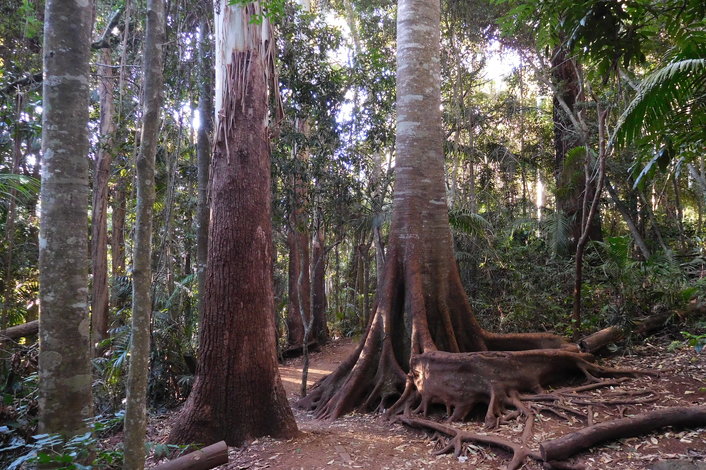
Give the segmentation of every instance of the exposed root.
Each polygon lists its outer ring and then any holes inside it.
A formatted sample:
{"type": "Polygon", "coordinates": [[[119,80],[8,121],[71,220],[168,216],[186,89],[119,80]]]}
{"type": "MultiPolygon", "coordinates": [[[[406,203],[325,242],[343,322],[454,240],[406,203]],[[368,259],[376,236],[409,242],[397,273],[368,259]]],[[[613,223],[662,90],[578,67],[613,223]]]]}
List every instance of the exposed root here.
{"type": "MultiPolygon", "coordinates": [[[[558,401],[569,397],[573,400],[593,398],[587,395],[579,395],[570,392],[585,391],[619,383],[614,380],[608,382],[597,377],[605,375],[634,375],[636,371],[607,368],[592,363],[590,355],[562,350],[529,350],[531,351],[458,353],[435,351],[413,356],[408,380],[403,394],[390,410],[391,414],[402,409],[406,411],[416,405],[415,413],[427,415],[432,404],[441,404],[446,406],[449,421],[463,420],[477,404],[487,404],[485,426],[492,429],[502,422],[522,416],[532,416],[532,410],[522,402],[530,400],[558,401]],[[587,386],[575,387],[537,396],[521,394],[529,392],[540,393],[547,385],[572,373],[579,372],[591,380],[597,381],[587,386]],[[506,414],[507,407],[515,410],[506,414]]],[[[614,400],[611,404],[622,404],[623,400],[614,400]]]]}
{"type": "Polygon", "coordinates": [[[506,467],[507,470],[514,470],[520,468],[527,457],[542,461],[541,457],[537,454],[530,451],[522,444],[518,444],[500,436],[479,434],[461,430],[426,419],[407,417],[401,417],[400,421],[409,426],[417,428],[427,428],[451,437],[447,445],[435,453],[438,455],[453,451],[456,457],[460,456],[463,451],[463,444],[466,442],[474,442],[500,448],[512,452],[512,458],[506,467]]]}

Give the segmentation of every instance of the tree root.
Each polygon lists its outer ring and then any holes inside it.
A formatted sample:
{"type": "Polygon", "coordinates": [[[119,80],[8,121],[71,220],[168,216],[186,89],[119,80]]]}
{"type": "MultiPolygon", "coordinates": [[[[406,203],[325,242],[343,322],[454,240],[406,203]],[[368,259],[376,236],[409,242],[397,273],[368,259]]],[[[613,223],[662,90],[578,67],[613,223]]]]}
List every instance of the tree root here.
{"type": "Polygon", "coordinates": [[[663,427],[672,426],[684,426],[689,427],[706,426],[706,406],[699,406],[695,407],[676,407],[660,409],[639,414],[632,417],[602,422],[556,439],[540,444],[540,452],[544,461],[556,461],[565,460],[578,453],[602,442],[644,434],[663,427]]]}
{"type": "Polygon", "coordinates": [[[539,445],[539,453],[530,451],[527,446],[534,416],[528,416],[522,436],[522,443],[516,443],[501,436],[475,433],[458,429],[427,419],[404,416],[398,418],[403,424],[416,428],[427,428],[451,437],[449,442],[435,454],[439,455],[453,450],[456,457],[462,454],[464,442],[474,442],[504,449],[512,452],[512,458],[505,469],[514,470],[520,468],[527,457],[544,463],[545,469],[576,469],[583,468],[580,464],[568,463],[566,460],[583,451],[603,442],[645,434],[664,427],[671,426],[697,427],[706,425],[706,406],[695,407],[674,407],[645,412],[629,418],[618,419],[588,426],[583,429],[552,440],[546,441],[539,445]]]}
{"type": "Polygon", "coordinates": [[[572,373],[581,373],[594,383],[589,385],[538,396],[540,400],[557,401],[571,391],[583,391],[617,383],[602,381],[596,376],[636,375],[638,371],[607,368],[591,363],[591,355],[556,349],[504,352],[449,353],[440,351],[433,351],[413,356],[405,390],[399,400],[390,409],[389,414],[416,407],[415,412],[420,412],[426,416],[431,404],[441,404],[446,406],[450,421],[462,420],[479,403],[487,404],[485,427],[494,428],[503,419],[510,419],[520,415],[529,416],[530,410],[523,404],[523,400],[533,399],[522,392],[541,392],[544,387],[572,373]],[[503,417],[504,410],[509,406],[517,411],[503,417]]]}
{"type": "Polygon", "coordinates": [[[451,437],[449,442],[445,447],[434,453],[441,455],[453,450],[456,457],[460,456],[463,450],[463,444],[466,442],[475,442],[492,446],[507,450],[511,452],[513,456],[506,468],[508,470],[514,470],[520,468],[527,457],[542,461],[541,457],[537,454],[531,452],[523,445],[515,443],[503,437],[491,435],[479,434],[461,430],[426,419],[416,418],[406,416],[402,416],[399,420],[409,426],[417,428],[428,428],[447,435],[451,437]]]}

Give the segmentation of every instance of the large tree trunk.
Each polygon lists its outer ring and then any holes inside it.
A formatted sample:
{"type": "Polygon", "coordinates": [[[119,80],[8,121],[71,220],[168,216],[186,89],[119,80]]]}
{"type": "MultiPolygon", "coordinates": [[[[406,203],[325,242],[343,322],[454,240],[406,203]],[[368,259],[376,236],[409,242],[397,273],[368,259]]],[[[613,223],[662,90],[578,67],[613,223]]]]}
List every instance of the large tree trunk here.
{"type": "Polygon", "coordinates": [[[509,346],[540,347],[547,341],[561,342],[551,335],[521,335],[502,337],[483,332],[473,315],[461,282],[454,257],[445,192],[440,103],[439,54],[439,2],[426,0],[399,0],[398,11],[396,176],[393,217],[386,263],[375,309],[363,338],[355,352],[330,375],[320,381],[307,397],[299,401],[299,406],[315,410],[318,417],[334,418],[354,409],[388,408],[402,395],[412,355],[440,349],[451,352],[482,351],[493,345],[503,350],[509,346]]]}
{"type": "Polygon", "coordinates": [[[88,190],[88,148],[89,63],[93,9],[93,2],[68,2],[60,0],[47,0],[45,7],[42,145],[42,173],[39,254],[40,287],[39,426],[40,433],[59,433],[69,437],[86,431],[86,420],[92,416],[90,333],[88,311],[88,247],[87,226],[88,190]]]}
{"type": "Polygon", "coordinates": [[[211,218],[203,316],[199,350],[199,362],[194,386],[169,438],[170,442],[208,444],[221,440],[231,445],[239,445],[246,440],[260,436],[291,437],[298,431],[278,374],[274,329],[274,302],[272,288],[272,252],[269,137],[267,123],[267,67],[271,58],[269,27],[267,20],[258,26],[249,20],[262,9],[257,2],[242,7],[216,3],[216,128],[211,195],[211,218]]]}
{"type": "Polygon", "coordinates": [[[147,0],[147,24],[144,51],[144,89],[143,118],[140,149],[136,163],[137,171],[137,210],[134,238],[132,316],[130,356],[130,363],[127,381],[126,411],[124,428],[125,470],[144,469],[145,449],[147,383],[149,366],[152,302],[152,271],[151,267],[152,249],[152,224],[155,195],[155,182],[154,169],[160,125],[160,112],[162,104],[163,60],[163,45],[165,41],[165,9],[164,0],[147,0]]]}
{"type": "MultiPolygon", "coordinates": [[[[584,217],[584,190],[586,200],[590,201],[595,193],[595,181],[589,181],[588,186],[584,170],[584,158],[567,158],[568,152],[573,148],[586,144],[586,137],[583,129],[578,129],[569,113],[576,115],[576,103],[583,98],[580,81],[577,71],[577,66],[564,47],[559,47],[552,56],[551,65],[552,82],[555,88],[553,111],[555,155],[556,203],[558,212],[569,219],[568,243],[564,250],[565,254],[574,253],[582,232],[582,221],[584,217]]],[[[588,240],[602,240],[600,218],[598,215],[590,221],[588,240]]]]}
{"type": "Polygon", "coordinates": [[[92,255],[91,342],[94,347],[100,342],[107,337],[109,303],[107,246],[108,242],[107,223],[108,187],[112,158],[114,126],[113,122],[114,106],[113,102],[114,70],[112,66],[111,52],[109,48],[101,49],[101,64],[98,68],[99,81],[98,86],[98,92],[100,99],[100,140],[94,170],[94,177],[92,215],[92,255]]]}

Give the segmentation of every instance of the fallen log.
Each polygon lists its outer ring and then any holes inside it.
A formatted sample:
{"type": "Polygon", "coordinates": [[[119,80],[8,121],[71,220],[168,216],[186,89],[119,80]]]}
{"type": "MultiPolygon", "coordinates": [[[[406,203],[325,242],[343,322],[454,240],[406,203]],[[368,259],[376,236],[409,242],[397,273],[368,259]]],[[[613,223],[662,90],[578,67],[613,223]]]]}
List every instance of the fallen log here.
{"type": "Polygon", "coordinates": [[[39,325],[39,320],[35,320],[30,322],[19,325],[14,326],[0,331],[0,341],[9,339],[14,340],[22,337],[26,337],[35,335],[38,333],[39,325]]]}
{"type": "Polygon", "coordinates": [[[580,340],[578,343],[579,350],[584,353],[594,353],[600,350],[609,344],[614,343],[623,338],[623,330],[615,326],[611,326],[594,333],[580,340]]]}
{"type": "Polygon", "coordinates": [[[228,464],[228,447],[223,440],[217,443],[170,461],[155,466],[150,470],[207,470],[223,464],[228,464]]]}
{"type": "Polygon", "coordinates": [[[638,436],[668,426],[674,426],[693,427],[706,426],[706,406],[696,406],[692,407],[673,407],[642,413],[632,417],[608,421],[593,425],[556,439],[540,443],[540,453],[544,461],[548,462],[565,460],[580,452],[600,443],[621,438],[638,436]]]}

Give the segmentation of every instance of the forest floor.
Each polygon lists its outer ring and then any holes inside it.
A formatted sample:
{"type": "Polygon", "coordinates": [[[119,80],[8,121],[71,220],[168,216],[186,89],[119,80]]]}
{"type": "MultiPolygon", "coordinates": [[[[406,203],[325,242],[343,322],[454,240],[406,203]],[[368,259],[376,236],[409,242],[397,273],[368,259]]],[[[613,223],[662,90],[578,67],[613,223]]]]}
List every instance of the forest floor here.
{"type": "MultiPolygon", "coordinates": [[[[390,422],[379,414],[351,414],[332,422],[317,421],[311,413],[296,408],[301,379],[301,358],[289,360],[279,368],[300,430],[300,435],[290,440],[258,439],[243,448],[230,448],[230,463],[217,468],[224,470],[266,469],[342,469],[346,468],[387,469],[463,469],[494,470],[503,469],[509,460],[509,454],[489,447],[467,444],[464,453],[458,458],[451,455],[433,455],[442,443],[433,440],[428,433],[390,422]]],[[[596,423],[663,407],[706,404],[706,353],[699,354],[687,347],[671,350],[668,346],[669,341],[654,341],[634,347],[629,355],[610,357],[599,362],[615,367],[658,370],[660,377],[642,376],[626,381],[617,386],[590,392],[596,404],[590,408],[596,423]],[[639,404],[602,406],[598,403],[619,396],[631,396],[639,404]]],[[[706,429],[668,429],[648,435],[607,443],[577,455],[572,462],[594,469],[706,470],[706,429]]],[[[309,377],[310,385],[331,372],[356,346],[352,339],[340,339],[311,354],[309,377]]],[[[549,414],[539,414],[535,422],[532,440],[535,448],[541,442],[579,429],[586,424],[578,419],[563,420],[549,414]]],[[[520,442],[522,423],[510,423],[501,426],[492,433],[520,442]]],[[[453,423],[454,427],[482,433],[482,416],[463,423],[453,423]]],[[[154,423],[152,440],[157,440],[169,430],[163,421],[154,423]]],[[[541,469],[540,463],[528,460],[523,469],[541,469]]]]}

